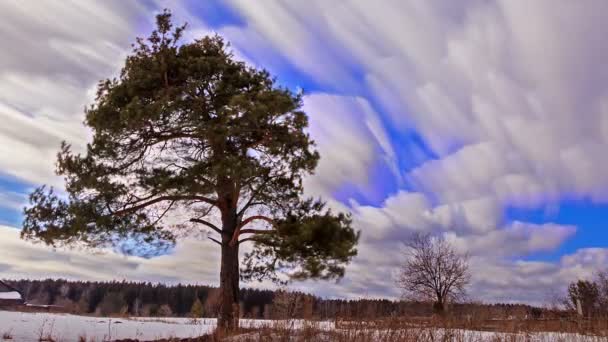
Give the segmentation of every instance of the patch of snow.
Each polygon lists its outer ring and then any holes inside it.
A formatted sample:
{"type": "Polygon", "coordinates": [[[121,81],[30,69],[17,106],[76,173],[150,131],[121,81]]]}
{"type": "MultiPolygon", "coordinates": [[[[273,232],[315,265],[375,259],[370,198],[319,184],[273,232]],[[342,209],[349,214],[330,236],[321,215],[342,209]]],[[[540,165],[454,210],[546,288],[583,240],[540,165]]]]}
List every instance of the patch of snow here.
{"type": "Polygon", "coordinates": [[[170,318],[157,318],[153,320],[143,321],[130,319],[81,316],[64,314],[44,313],[29,313],[0,311],[0,333],[9,332],[13,337],[13,341],[36,341],[41,337],[50,337],[58,341],[78,341],[80,337],[84,337],[88,340],[102,341],[128,338],[150,340],[165,338],[186,338],[200,336],[210,332],[215,326],[215,320],[198,320],[170,318]]]}
{"type": "Polygon", "coordinates": [[[21,294],[15,291],[10,291],[12,292],[0,292],[0,299],[22,299],[21,294]]]}

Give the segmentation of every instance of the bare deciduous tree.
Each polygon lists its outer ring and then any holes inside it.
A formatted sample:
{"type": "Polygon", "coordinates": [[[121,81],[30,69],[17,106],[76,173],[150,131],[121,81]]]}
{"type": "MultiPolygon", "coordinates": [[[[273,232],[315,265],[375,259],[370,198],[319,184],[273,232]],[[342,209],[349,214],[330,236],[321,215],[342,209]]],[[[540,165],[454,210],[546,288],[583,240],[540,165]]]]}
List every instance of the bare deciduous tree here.
{"type": "Polygon", "coordinates": [[[600,294],[598,285],[595,281],[583,280],[582,279],[570,284],[568,288],[568,296],[570,300],[570,304],[569,309],[577,311],[579,315],[589,318],[596,316],[599,308],[600,298],[600,294]]]}
{"type": "Polygon", "coordinates": [[[599,291],[599,308],[600,306],[599,314],[603,317],[608,317],[608,269],[602,270],[597,272],[595,277],[597,286],[599,291]]]}
{"type": "Polygon", "coordinates": [[[411,298],[434,301],[434,310],[439,313],[444,313],[445,305],[448,301],[456,301],[462,299],[465,294],[465,289],[470,279],[468,268],[468,256],[457,253],[451,244],[442,237],[434,237],[430,235],[415,234],[407,243],[406,258],[396,284],[403,290],[405,295],[411,298]]]}

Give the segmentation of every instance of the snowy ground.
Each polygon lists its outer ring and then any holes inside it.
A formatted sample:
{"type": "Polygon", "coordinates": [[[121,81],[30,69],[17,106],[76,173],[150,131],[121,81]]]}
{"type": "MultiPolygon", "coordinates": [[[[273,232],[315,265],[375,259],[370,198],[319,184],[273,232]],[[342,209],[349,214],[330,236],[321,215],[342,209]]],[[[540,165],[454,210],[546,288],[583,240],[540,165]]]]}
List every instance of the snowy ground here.
{"type": "Polygon", "coordinates": [[[35,341],[50,336],[56,341],[78,341],[80,337],[85,337],[87,341],[103,341],[129,338],[150,340],[171,337],[177,337],[182,338],[200,336],[212,330],[215,325],[215,320],[209,319],[202,319],[195,321],[188,319],[173,318],[143,319],[129,319],[105,318],[43,313],[25,313],[0,311],[0,339],[5,333],[11,335],[14,341],[35,341]]]}
{"type": "MultiPolygon", "coordinates": [[[[78,341],[82,336],[88,341],[107,341],[130,338],[144,340],[151,340],[171,337],[178,338],[196,337],[211,332],[216,324],[216,319],[200,319],[194,320],[187,318],[110,318],[44,313],[29,313],[0,311],[0,341],[2,341],[3,335],[12,336],[12,341],[18,342],[25,341],[37,341],[43,338],[51,337],[58,342],[67,342],[78,341]]],[[[241,327],[255,327],[270,326],[272,321],[258,320],[241,320],[241,327]]],[[[293,328],[297,328],[302,322],[295,322],[293,328]]],[[[322,328],[331,328],[328,322],[322,328]]]]}
{"type": "MultiPolygon", "coordinates": [[[[27,313],[0,311],[0,342],[6,336],[12,337],[12,341],[19,342],[23,341],[32,342],[51,337],[56,342],[75,342],[82,338],[91,341],[101,342],[127,338],[145,340],[152,340],[171,337],[182,338],[200,336],[212,331],[216,324],[215,319],[203,319],[195,320],[184,318],[106,318],[44,313],[27,313]]],[[[484,332],[460,331],[458,340],[465,341],[496,341],[498,336],[500,340],[521,341],[575,341],[579,342],[596,341],[604,341],[603,339],[586,337],[580,335],[547,333],[517,336],[484,332]]],[[[241,325],[245,327],[252,327],[271,326],[277,322],[259,320],[241,320],[241,325]]],[[[316,326],[324,330],[333,329],[333,324],[329,322],[323,322],[316,326]]],[[[292,321],[290,328],[295,329],[302,327],[303,321],[292,321]]],[[[377,334],[380,340],[382,335],[382,331],[373,331],[372,336],[377,334]]],[[[442,329],[438,329],[433,332],[443,334],[442,329]]]]}

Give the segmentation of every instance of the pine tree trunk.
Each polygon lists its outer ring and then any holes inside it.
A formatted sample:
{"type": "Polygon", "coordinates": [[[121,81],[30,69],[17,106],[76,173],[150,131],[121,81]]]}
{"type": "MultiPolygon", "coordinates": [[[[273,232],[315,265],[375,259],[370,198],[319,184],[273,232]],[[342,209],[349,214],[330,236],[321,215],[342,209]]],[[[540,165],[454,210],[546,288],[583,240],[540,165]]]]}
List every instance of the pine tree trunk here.
{"type": "Polygon", "coordinates": [[[230,246],[228,241],[224,241],[222,247],[220,278],[220,304],[217,327],[221,330],[233,330],[238,328],[239,312],[239,265],[238,244],[234,246],[230,246]]]}
{"type": "Polygon", "coordinates": [[[236,202],[227,196],[222,212],[222,230],[226,233],[222,235],[221,255],[220,278],[220,306],[218,316],[217,328],[222,331],[226,331],[233,330],[238,328],[239,312],[239,249],[238,243],[233,245],[230,243],[234,232],[239,224],[236,209],[236,202]]]}

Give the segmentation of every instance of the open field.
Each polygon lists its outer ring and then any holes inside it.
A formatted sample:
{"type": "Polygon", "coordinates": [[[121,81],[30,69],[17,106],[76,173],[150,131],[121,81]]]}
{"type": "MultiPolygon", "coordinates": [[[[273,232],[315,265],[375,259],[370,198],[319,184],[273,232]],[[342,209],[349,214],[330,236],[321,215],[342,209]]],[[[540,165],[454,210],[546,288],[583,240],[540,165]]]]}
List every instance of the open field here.
{"type": "MultiPolygon", "coordinates": [[[[608,341],[606,337],[576,334],[572,332],[537,332],[529,331],[509,332],[495,327],[497,331],[479,331],[461,328],[445,328],[434,326],[423,326],[402,321],[384,325],[373,325],[368,322],[342,322],[335,326],[333,322],[310,322],[301,320],[285,321],[251,320],[241,320],[241,325],[246,330],[236,335],[224,339],[228,341],[346,341],[350,342],[377,341],[438,341],[481,342],[489,341],[532,342],[566,341],[585,342],[608,341]]],[[[12,341],[109,341],[127,339],[142,341],[150,341],[162,339],[174,339],[195,338],[212,332],[216,324],[215,319],[161,318],[106,318],[46,313],[29,313],[0,311],[0,339],[5,338],[12,341]]]]}
{"type": "Polygon", "coordinates": [[[201,320],[194,324],[187,319],[140,320],[92,317],[61,314],[39,313],[29,313],[0,311],[0,335],[12,336],[14,341],[37,341],[43,338],[51,338],[56,341],[77,341],[82,337],[92,341],[99,341],[130,338],[145,339],[153,339],[169,337],[191,337],[201,335],[211,330],[212,326],[201,320]]]}
{"type": "MultiPolygon", "coordinates": [[[[134,317],[128,318],[83,316],[66,314],[21,312],[11,311],[0,311],[0,340],[25,341],[78,341],[82,339],[89,341],[110,341],[123,339],[154,340],[172,338],[192,338],[211,333],[216,328],[216,319],[166,318],[156,317],[152,318],[134,317]]],[[[273,325],[270,321],[242,319],[241,326],[245,328],[261,328],[273,325]]],[[[333,324],[322,323],[315,325],[324,330],[332,329],[333,324]]],[[[294,321],[288,328],[301,329],[301,321],[294,321]]]]}

